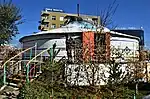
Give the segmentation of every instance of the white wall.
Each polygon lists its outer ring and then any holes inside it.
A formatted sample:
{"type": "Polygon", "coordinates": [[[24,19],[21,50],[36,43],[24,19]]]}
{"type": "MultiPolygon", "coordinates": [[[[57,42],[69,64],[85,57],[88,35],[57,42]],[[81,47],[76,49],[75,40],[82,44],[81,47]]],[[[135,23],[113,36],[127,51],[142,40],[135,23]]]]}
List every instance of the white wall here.
{"type": "MultiPolygon", "coordinates": [[[[42,44],[40,44],[42,45],[38,47],[41,48],[46,48],[53,47],[53,44],[56,43],[56,50],[61,49],[56,58],[57,60],[62,58],[63,56],[67,57],[66,46],[66,38],[61,38],[59,39],[54,39],[48,40],[42,44]]],[[[48,56],[48,53],[44,53],[43,56],[48,56]]]]}
{"type": "MultiPolygon", "coordinates": [[[[43,38],[36,40],[37,39],[33,37],[31,40],[23,43],[23,48],[28,48],[34,46],[37,42],[37,47],[38,51],[37,49],[37,54],[41,52],[43,50],[50,47],[52,48],[54,43],[56,43],[56,49],[57,51],[60,47],[61,50],[59,54],[58,52],[57,59],[57,60],[60,59],[62,58],[60,57],[67,56],[66,47],[66,38],[61,36],[59,39],[57,36],[56,40],[53,36],[53,38],[49,38],[43,39],[43,38]]],[[[41,55],[43,56],[48,56],[50,55],[46,52],[41,55]]],[[[33,57],[34,55],[34,49],[33,51],[33,57]]],[[[26,53],[29,55],[29,52],[26,53]]]]}
{"type": "Polygon", "coordinates": [[[128,38],[118,37],[111,37],[111,43],[110,41],[111,49],[111,57],[115,57],[118,56],[114,54],[116,50],[120,52],[121,54],[122,52],[122,57],[127,58],[134,57],[138,57],[139,53],[138,49],[139,51],[139,41],[135,39],[128,38]],[[130,49],[125,51],[126,47],[128,49],[130,49]]]}
{"type": "Polygon", "coordinates": [[[109,75],[106,71],[108,71],[108,67],[107,69],[106,65],[102,64],[97,64],[97,68],[96,65],[92,65],[84,64],[85,65],[70,64],[71,65],[67,65],[65,69],[66,71],[67,76],[68,74],[67,78],[67,82],[71,85],[73,85],[86,86],[92,84],[93,76],[92,68],[95,68],[94,75],[94,81],[96,85],[105,85],[105,83],[102,79],[102,76],[104,79],[103,75],[104,76],[105,74],[106,78],[105,77],[106,80],[109,75]]]}
{"type": "MultiPolygon", "coordinates": [[[[66,71],[67,76],[68,74],[67,78],[67,82],[71,85],[87,86],[91,84],[92,84],[93,77],[93,73],[94,75],[94,79],[95,85],[103,85],[107,84],[109,75],[111,74],[109,74],[110,68],[110,63],[109,65],[107,64],[96,64],[92,65],[84,64],[85,65],[69,64],[71,65],[67,65],[65,69],[66,71]],[[93,66],[95,69],[94,73],[92,71],[93,66]]],[[[128,68],[127,64],[121,64],[123,65],[119,65],[119,69],[122,70],[123,73],[119,76],[121,77],[125,77],[126,73],[127,74],[126,70],[128,70],[128,68]]],[[[119,80],[122,81],[122,79],[119,80]]]]}

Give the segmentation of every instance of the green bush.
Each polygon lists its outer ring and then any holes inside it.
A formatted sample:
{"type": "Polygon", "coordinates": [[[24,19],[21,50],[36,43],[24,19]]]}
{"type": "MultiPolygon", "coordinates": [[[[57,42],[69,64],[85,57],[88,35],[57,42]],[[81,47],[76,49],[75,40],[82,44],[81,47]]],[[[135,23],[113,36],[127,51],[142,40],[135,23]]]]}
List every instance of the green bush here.
{"type": "Polygon", "coordinates": [[[49,99],[50,95],[48,93],[45,88],[40,85],[36,83],[31,83],[33,84],[27,85],[28,84],[24,85],[24,86],[20,91],[20,93],[18,97],[18,99],[49,99]]]}

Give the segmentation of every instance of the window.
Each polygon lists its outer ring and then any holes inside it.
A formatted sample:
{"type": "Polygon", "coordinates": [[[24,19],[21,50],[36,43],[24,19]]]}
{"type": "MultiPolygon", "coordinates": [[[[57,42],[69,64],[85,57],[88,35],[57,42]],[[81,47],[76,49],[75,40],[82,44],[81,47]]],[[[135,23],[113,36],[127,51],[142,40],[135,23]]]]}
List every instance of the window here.
{"type": "Polygon", "coordinates": [[[64,26],[62,25],[64,24],[60,24],[60,27],[64,26]]]}
{"type": "Polygon", "coordinates": [[[47,23],[42,24],[45,26],[43,27],[49,27],[49,24],[47,23]]]}
{"type": "Polygon", "coordinates": [[[56,20],[56,16],[52,16],[52,20],[56,20]]]}
{"type": "Polygon", "coordinates": [[[44,25],[47,27],[49,27],[49,24],[44,25]]]}
{"type": "Polygon", "coordinates": [[[64,19],[64,17],[62,15],[60,18],[60,21],[63,21],[64,19]]]}
{"type": "Polygon", "coordinates": [[[51,27],[52,28],[56,28],[56,24],[52,24],[51,27]]]}

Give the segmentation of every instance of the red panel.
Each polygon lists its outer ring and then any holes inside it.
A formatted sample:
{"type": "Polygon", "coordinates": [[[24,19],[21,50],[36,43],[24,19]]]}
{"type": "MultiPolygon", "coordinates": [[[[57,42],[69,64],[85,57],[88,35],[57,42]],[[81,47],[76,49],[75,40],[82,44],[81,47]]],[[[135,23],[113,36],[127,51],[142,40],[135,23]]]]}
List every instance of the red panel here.
{"type": "Polygon", "coordinates": [[[88,60],[93,59],[94,53],[94,32],[83,32],[82,38],[83,36],[82,40],[83,38],[83,59],[87,61],[88,60]]]}
{"type": "Polygon", "coordinates": [[[109,60],[110,58],[110,33],[108,31],[105,36],[107,37],[105,37],[106,49],[106,60],[109,60]]]}

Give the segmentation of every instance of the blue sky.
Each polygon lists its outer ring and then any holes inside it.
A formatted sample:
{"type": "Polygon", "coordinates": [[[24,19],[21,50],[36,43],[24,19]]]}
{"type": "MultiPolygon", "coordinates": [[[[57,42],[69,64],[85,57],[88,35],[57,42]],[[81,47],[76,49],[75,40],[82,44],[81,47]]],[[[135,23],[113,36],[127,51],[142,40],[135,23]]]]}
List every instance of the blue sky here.
{"type": "MultiPolygon", "coordinates": [[[[21,37],[25,35],[28,35],[34,32],[37,32],[39,23],[38,22],[40,19],[40,14],[42,9],[47,8],[55,8],[62,9],[66,12],[72,13],[76,13],[76,4],[79,3],[80,5],[80,13],[85,14],[96,15],[100,13],[100,10],[103,10],[108,7],[108,5],[114,0],[12,0],[16,5],[22,9],[22,12],[23,18],[25,21],[25,23],[19,26],[19,28],[20,34],[14,39],[18,39],[17,40],[21,37]]],[[[149,47],[150,45],[150,27],[150,21],[149,23],[150,17],[150,8],[149,3],[150,5],[150,0],[117,0],[117,2],[119,5],[117,10],[114,16],[113,17],[114,24],[118,26],[119,27],[136,27],[138,28],[143,27],[145,32],[145,42],[149,47]]]]}

